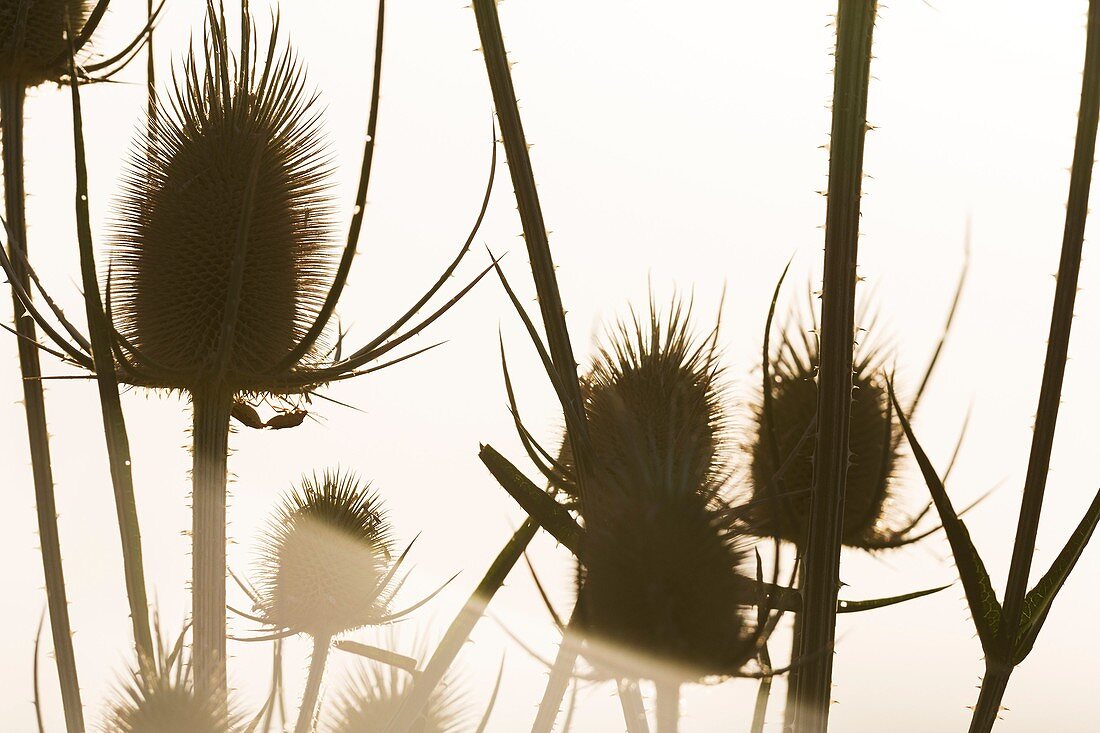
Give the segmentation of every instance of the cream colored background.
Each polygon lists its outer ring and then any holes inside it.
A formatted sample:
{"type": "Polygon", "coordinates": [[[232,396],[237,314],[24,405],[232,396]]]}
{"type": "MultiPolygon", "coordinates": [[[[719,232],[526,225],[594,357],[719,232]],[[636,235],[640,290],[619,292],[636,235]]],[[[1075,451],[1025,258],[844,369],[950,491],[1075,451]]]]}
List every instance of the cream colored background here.
{"type": "MultiPolygon", "coordinates": [[[[793,253],[793,294],[820,266],[831,79],[832,2],[507,1],[500,10],[569,317],[581,354],[602,322],[645,298],[647,276],[661,295],[693,288],[700,317],[709,319],[726,285],[723,342],[741,401],[752,395],[764,314],[775,279],[793,253]]],[[[968,405],[975,406],[969,442],[950,488],[961,503],[1003,479],[1007,482],[969,521],[998,587],[1003,586],[1031,432],[1061,234],[1083,54],[1085,2],[892,2],[877,25],[871,95],[861,268],[899,345],[902,376],[917,374],[937,336],[961,259],[965,220],[974,220],[973,276],[951,341],[916,425],[934,460],[944,463],[968,405]]],[[[417,618],[439,634],[522,515],[475,458],[479,441],[521,457],[506,408],[495,341],[502,326],[530,425],[552,443],[559,419],[552,395],[498,285],[488,281],[416,344],[447,338],[447,346],[398,368],[331,388],[330,394],[367,412],[316,403],[317,421],[283,433],[238,432],[232,441],[231,564],[247,571],[254,537],[276,499],[301,472],[336,464],[359,471],[385,493],[400,536],[423,535],[412,553],[411,599],[461,569],[463,574],[417,618]]],[[[491,103],[472,12],[458,0],[391,2],[375,174],[360,252],[340,314],[355,343],[370,337],[414,300],[452,256],[476,212],[488,162],[491,103]]],[[[840,622],[833,729],[841,733],[964,731],[981,670],[981,653],[958,585],[934,597],[840,622]]],[[[47,386],[61,532],[81,682],[93,730],[117,672],[125,666],[129,631],[114,513],[94,388],[71,380],[47,386]]],[[[32,731],[31,650],[43,594],[14,344],[0,343],[0,464],[7,466],[0,550],[5,597],[0,607],[0,730],[32,731]]],[[[180,398],[131,393],[126,398],[150,589],[170,627],[186,613],[188,576],[188,405],[180,398]]],[[[1094,731],[1098,550],[1090,548],[1057,604],[1034,652],[1013,678],[1001,733],[1094,731]]],[[[346,221],[353,194],[367,109],[374,3],[282,1],[283,24],[320,88],[339,169],[337,195],[346,221]]],[[[1088,242],[1064,399],[1035,572],[1043,571],[1097,489],[1099,273],[1088,242]]],[[[35,263],[71,313],[80,313],[73,237],[71,139],[68,92],[42,87],[29,100],[27,144],[30,238],[35,263]]],[[[525,731],[541,694],[545,673],[486,620],[460,659],[474,705],[483,704],[504,649],[508,668],[492,731],[525,731]]],[[[138,83],[85,90],[95,223],[103,224],[143,105],[143,86],[138,83]]],[[[893,594],[956,580],[945,541],[937,538],[918,548],[874,558],[846,554],[843,575],[853,599],[893,594]]],[[[686,692],[684,731],[748,730],[755,682],[736,681],[686,692]]],[[[504,166],[479,242],[508,255],[507,270],[528,299],[534,295],[504,166]]],[[[548,656],[555,638],[528,577],[518,569],[491,611],[548,656]]],[[[202,2],[170,0],[157,41],[162,80],[202,21],[202,2]]],[[[231,678],[251,705],[267,690],[267,649],[232,644],[231,678]]],[[[622,730],[621,713],[609,687],[583,690],[576,732],[622,730]]],[[[532,554],[565,608],[570,598],[567,556],[541,535],[532,554]]],[[[140,25],[145,2],[116,0],[99,43],[107,51],[140,25]]],[[[49,731],[62,731],[54,669],[43,669],[49,731]]],[[[292,691],[298,691],[307,647],[295,640],[287,669],[292,691]]],[[[903,482],[916,504],[926,493],[911,464],[903,482]]],[[[346,660],[337,655],[328,680],[337,688],[346,660]]],[[[461,271],[466,278],[486,259],[479,249],[461,271]]]]}

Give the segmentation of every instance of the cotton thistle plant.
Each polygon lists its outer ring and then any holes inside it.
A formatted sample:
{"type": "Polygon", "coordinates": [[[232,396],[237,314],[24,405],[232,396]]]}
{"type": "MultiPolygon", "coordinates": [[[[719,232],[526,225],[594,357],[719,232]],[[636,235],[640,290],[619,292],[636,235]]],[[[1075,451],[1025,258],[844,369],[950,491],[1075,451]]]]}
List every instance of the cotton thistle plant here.
{"type": "MultiPolygon", "coordinates": [[[[225,689],[226,467],[230,415],[239,399],[309,395],[329,383],[378,370],[428,349],[371,365],[440,317],[486,274],[486,270],[428,316],[401,331],[447,282],[468,250],[488,204],[492,173],[474,226],[458,254],[431,288],[405,313],[362,348],[344,357],[341,337],[329,338],[328,326],[347,279],[361,224],[373,149],[380,75],[376,64],[364,167],[346,245],[341,252],[333,243],[334,218],[329,185],[331,168],[315,95],[307,90],[303,69],[289,47],[280,47],[277,18],[265,48],[259,44],[245,4],[239,51],[231,53],[224,14],[208,2],[207,31],[201,52],[189,54],[172,92],[156,106],[164,112],[150,122],[154,134],[136,141],[114,226],[106,287],[106,309],[98,315],[108,326],[118,380],[141,387],[187,393],[193,402],[193,592],[195,660],[198,684],[225,689]]],[[[22,288],[21,300],[67,360],[91,369],[91,356],[53,329],[22,288]]],[[[382,48],[382,13],[380,8],[375,64],[382,48]]],[[[70,334],[80,334],[54,309],[70,334]]]]}
{"type": "Polygon", "coordinates": [[[353,474],[328,471],[303,479],[300,488],[288,494],[263,533],[254,587],[241,583],[252,601],[253,613],[238,611],[242,616],[264,625],[262,631],[250,640],[278,639],[301,633],[312,638],[314,651],[294,733],[310,732],[332,640],[360,628],[382,626],[400,620],[433,598],[442,588],[401,611],[394,608],[395,596],[406,578],[399,573],[412,543],[396,557],[391,526],[379,496],[353,474]]]}

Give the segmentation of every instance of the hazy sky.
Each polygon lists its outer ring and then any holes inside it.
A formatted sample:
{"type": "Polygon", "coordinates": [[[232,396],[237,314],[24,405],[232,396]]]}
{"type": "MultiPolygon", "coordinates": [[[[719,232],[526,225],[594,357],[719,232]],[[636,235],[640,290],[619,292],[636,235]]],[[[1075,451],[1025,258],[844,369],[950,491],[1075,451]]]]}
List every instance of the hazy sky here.
{"type": "MultiPolygon", "coordinates": [[[[820,271],[833,41],[832,2],[506,1],[500,11],[575,345],[585,355],[602,324],[645,298],[648,277],[660,297],[693,290],[701,324],[707,327],[726,286],[722,342],[742,410],[754,394],[763,321],[775,279],[793,254],[791,299],[820,271]]],[[[998,588],[1003,588],[1036,403],[1061,235],[1084,49],[1084,0],[1042,4],[1012,0],[908,1],[882,8],[875,37],[860,270],[898,350],[899,378],[915,380],[938,335],[960,265],[966,219],[973,220],[973,272],[951,341],[915,425],[934,462],[944,465],[969,404],[975,406],[969,439],[949,489],[961,505],[1003,480],[1005,484],[968,521],[998,588]]],[[[278,433],[243,430],[232,436],[231,566],[249,571],[256,535],[278,498],[302,472],[339,465],[359,472],[383,492],[400,537],[418,534],[409,599],[461,570],[461,576],[411,624],[436,635],[452,618],[522,515],[476,459],[479,441],[521,458],[505,403],[496,340],[501,325],[529,425],[553,444],[560,419],[552,393],[500,287],[489,280],[414,345],[447,338],[446,346],[400,367],[333,387],[328,393],[366,412],[316,403],[318,421],[278,433]]],[[[367,340],[415,300],[453,256],[476,213],[489,163],[491,102],[472,12],[459,0],[390,3],[376,163],[359,256],[340,312],[353,344],[367,340]]],[[[982,668],[980,649],[958,584],[937,596],[840,621],[832,728],[839,732],[965,730],[982,668]]],[[[84,381],[56,381],[47,386],[61,535],[81,682],[93,730],[116,675],[128,662],[129,632],[117,528],[94,387],[84,381]]],[[[0,728],[32,731],[31,663],[34,634],[44,596],[14,342],[5,338],[0,366],[0,465],[5,465],[5,530],[0,535],[6,602],[0,605],[0,728]]],[[[179,397],[130,392],[126,398],[150,592],[170,628],[187,612],[189,573],[189,405],[179,397]]],[[[1000,732],[1095,730],[1095,620],[1100,550],[1089,548],[1053,610],[1034,652],[1012,679],[1000,732]]],[[[319,88],[338,169],[336,196],[345,222],[351,206],[367,112],[374,3],[282,1],[283,26],[319,88]]],[[[1088,246],[1035,572],[1043,572],[1090,501],[1100,478],[1095,462],[1100,274],[1088,246]]],[[[43,86],[28,100],[27,183],[31,258],[70,314],[81,314],[72,209],[71,127],[67,92],[43,86]]],[[[144,87],[139,83],[88,88],[84,96],[93,210],[101,234],[144,103],[144,87]]],[[[491,731],[526,730],[542,693],[545,672],[486,619],[459,660],[474,705],[483,705],[503,652],[508,669],[491,731]]],[[[957,580],[947,545],[940,536],[917,547],[873,558],[846,553],[842,573],[847,598],[891,595],[957,580]]],[[[754,681],[686,691],[684,731],[748,730],[754,681]]],[[[507,253],[506,268],[528,302],[534,294],[504,165],[478,244],[507,253]]],[[[554,632],[528,577],[520,567],[492,605],[492,613],[546,655],[555,653],[554,632]]],[[[157,42],[161,72],[175,62],[202,21],[203,3],[169,0],[157,42]]],[[[231,643],[230,678],[250,706],[266,693],[268,648],[231,643]]],[[[622,715],[609,687],[582,690],[576,732],[622,730],[622,715]]],[[[569,557],[541,535],[531,553],[563,609],[571,602],[569,557]]],[[[116,0],[98,46],[108,52],[142,24],[145,2],[116,0]]],[[[63,730],[53,663],[43,670],[48,726],[63,730]]],[[[304,674],[306,643],[293,641],[287,675],[295,698],[304,674]]],[[[900,487],[912,507],[927,499],[920,476],[907,462],[900,487]]],[[[327,681],[337,690],[349,660],[337,653],[327,681]]],[[[454,287],[487,260],[481,248],[464,265],[454,287]]],[[[778,732],[783,692],[779,683],[768,730],[778,732]]]]}

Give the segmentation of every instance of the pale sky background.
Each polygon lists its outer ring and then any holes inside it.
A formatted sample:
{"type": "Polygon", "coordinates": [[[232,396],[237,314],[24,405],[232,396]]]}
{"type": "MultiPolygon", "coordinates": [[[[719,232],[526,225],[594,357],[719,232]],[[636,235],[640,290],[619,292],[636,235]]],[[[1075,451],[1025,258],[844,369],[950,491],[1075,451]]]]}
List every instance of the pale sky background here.
{"type": "MultiPolygon", "coordinates": [[[[583,356],[602,323],[645,299],[647,276],[661,296],[693,288],[700,317],[709,320],[725,285],[723,345],[741,405],[752,396],[767,298],[786,260],[795,254],[790,298],[820,270],[831,78],[834,2],[506,1],[500,11],[575,344],[583,356]]],[[[898,344],[901,376],[915,379],[938,335],[959,269],[966,217],[973,218],[973,273],[954,333],[915,425],[932,458],[943,466],[969,403],[975,406],[969,441],[949,488],[961,505],[1004,478],[1004,486],[969,518],[970,528],[999,589],[1003,588],[1029,446],[1062,230],[1084,49],[1084,0],[1041,4],[1012,0],[907,1],[882,8],[875,38],[861,269],[898,344]]],[[[337,465],[358,471],[385,494],[399,537],[422,536],[412,553],[411,600],[461,569],[461,576],[412,623],[437,635],[451,619],[523,515],[477,461],[478,442],[490,442],[519,462],[522,455],[507,413],[497,351],[497,326],[502,324],[528,422],[546,442],[555,442],[559,415],[551,390],[499,286],[489,280],[414,345],[447,338],[447,346],[394,369],[336,386],[328,393],[367,412],[316,403],[318,421],[281,433],[241,430],[233,437],[230,564],[247,572],[256,535],[281,493],[304,472],[337,465]]],[[[414,301],[452,257],[476,213],[489,161],[490,97],[472,11],[459,0],[391,2],[375,171],[359,256],[340,312],[355,344],[366,340],[414,301]]],[[[958,584],[937,596],[840,621],[832,726],[839,733],[965,731],[982,667],[980,649],[958,584]]],[[[93,731],[130,644],[118,534],[93,384],[56,380],[47,386],[62,546],[87,717],[93,731]]],[[[14,342],[0,342],[0,463],[6,467],[0,620],[0,729],[33,731],[30,655],[44,596],[14,342]]],[[[190,408],[183,399],[131,392],[126,397],[149,586],[169,627],[187,612],[190,408]]],[[[1095,731],[1098,576],[1100,549],[1085,554],[1007,695],[1002,733],[1095,731]]],[[[345,222],[352,203],[367,112],[375,5],[361,2],[282,0],[283,26],[320,89],[339,170],[336,195],[345,222]]],[[[1095,461],[1100,275],[1088,243],[1035,574],[1042,574],[1091,499],[1100,477],[1095,461]]],[[[70,314],[80,314],[72,200],[71,129],[68,92],[43,86],[28,100],[27,179],[31,258],[70,314]]],[[[95,230],[101,234],[145,100],[139,83],[88,88],[84,96],[95,230]]],[[[483,706],[505,649],[508,668],[491,732],[527,730],[544,686],[545,672],[486,619],[459,660],[474,705],[483,706]]],[[[850,599],[891,595],[957,580],[946,543],[940,536],[920,546],[874,558],[846,552],[842,572],[850,599]]],[[[756,682],[737,680],[685,691],[683,731],[748,730],[756,682]]],[[[492,612],[547,656],[555,651],[555,634],[522,566],[492,604],[492,612]]],[[[506,268],[528,301],[534,294],[504,165],[479,242],[509,253],[506,268]]],[[[159,69],[166,71],[203,20],[203,2],[170,0],[158,36],[159,69]]],[[[266,694],[268,648],[231,643],[230,678],[250,707],[266,694]]],[[[574,731],[589,733],[623,729],[621,710],[609,687],[584,689],[574,731]]],[[[571,600],[569,557],[543,534],[532,553],[563,610],[571,600]]],[[[142,24],[145,2],[117,0],[98,38],[107,51],[142,24]]],[[[63,730],[53,662],[42,670],[49,731],[63,730]]],[[[295,640],[287,667],[292,698],[301,689],[307,645],[295,640]]],[[[903,487],[915,505],[928,495],[913,465],[905,465],[903,487]]],[[[777,684],[768,731],[780,730],[783,683],[777,684]]],[[[338,690],[349,660],[336,653],[328,688],[338,690]]],[[[479,249],[460,270],[468,278],[486,259],[479,249]]],[[[140,83],[143,63],[125,74],[140,83]]]]}

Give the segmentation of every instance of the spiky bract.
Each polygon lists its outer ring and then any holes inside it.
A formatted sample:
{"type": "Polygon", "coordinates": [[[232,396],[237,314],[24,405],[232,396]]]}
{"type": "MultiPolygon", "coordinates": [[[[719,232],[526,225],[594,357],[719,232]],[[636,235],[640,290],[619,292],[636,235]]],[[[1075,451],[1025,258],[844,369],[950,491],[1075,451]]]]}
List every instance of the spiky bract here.
{"type": "Polygon", "coordinates": [[[261,60],[251,30],[245,27],[239,59],[228,48],[224,20],[211,9],[202,65],[191,52],[173,94],[158,104],[162,111],[152,123],[152,143],[143,135],[135,144],[115,225],[109,284],[114,319],[133,369],[132,380],[150,386],[189,389],[212,382],[237,392],[282,392],[290,365],[279,365],[313,323],[324,301],[338,252],[331,247],[332,216],[326,195],[330,170],[314,96],[306,91],[302,67],[289,49],[277,53],[277,24],[261,60]]]}
{"type": "MultiPolygon", "coordinates": [[[[355,676],[332,702],[332,721],[327,727],[328,733],[384,733],[411,688],[413,680],[406,671],[372,662],[362,666],[355,676]]],[[[455,733],[472,729],[471,714],[462,690],[449,675],[437,685],[424,708],[418,721],[409,729],[410,733],[455,733]]]]}
{"type": "Polygon", "coordinates": [[[737,673],[753,650],[743,613],[746,606],[737,571],[746,558],[744,545],[731,529],[721,491],[725,476],[727,420],[723,408],[713,341],[692,339],[685,310],[677,304],[664,322],[651,307],[649,324],[618,328],[607,347],[601,349],[585,379],[590,463],[584,478],[584,568],[579,574],[578,603],[592,658],[632,676],[673,677],[682,680],[737,673]]]}
{"type": "MultiPolygon", "coordinates": [[[[809,329],[797,323],[785,330],[776,358],[771,365],[770,400],[758,403],[754,417],[754,432],[749,445],[753,499],[749,523],[753,532],[761,536],[776,536],[800,546],[805,541],[813,481],[814,430],[806,433],[817,413],[818,391],[816,377],[819,358],[816,339],[810,338],[809,329]],[[785,472],[775,480],[778,469],[786,463],[785,472]],[[791,336],[796,330],[804,335],[797,341],[791,336]]],[[[849,440],[850,459],[845,490],[842,542],[851,547],[869,547],[889,533],[887,513],[898,455],[900,429],[891,410],[883,379],[878,375],[885,355],[874,347],[860,347],[855,354],[849,440]]]]}
{"type": "Polygon", "coordinates": [[[182,634],[171,650],[166,649],[158,630],[157,637],[158,655],[147,676],[135,671],[116,687],[115,699],[110,705],[106,721],[102,729],[106,733],[226,733],[236,729],[239,717],[227,712],[224,703],[215,696],[204,696],[197,691],[193,683],[193,671],[191,665],[184,661],[183,639],[182,634]]]}
{"type": "Polygon", "coordinates": [[[60,81],[67,72],[68,62],[65,34],[67,27],[72,27],[75,33],[81,30],[91,11],[92,3],[87,0],[0,0],[0,82],[14,83],[26,88],[36,86],[47,81],[60,81]]]}
{"type": "Polygon", "coordinates": [[[301,488],[287,495],[263,537],[257,581],[260,611],[265,622],[277,627],[323,639],[376,622],[386,615],[395,590],[391,569],[393,564],[391,531],[379,496],[361,484],[355,475],[327,471],[321,475],[303,479],[301,488]]]}

